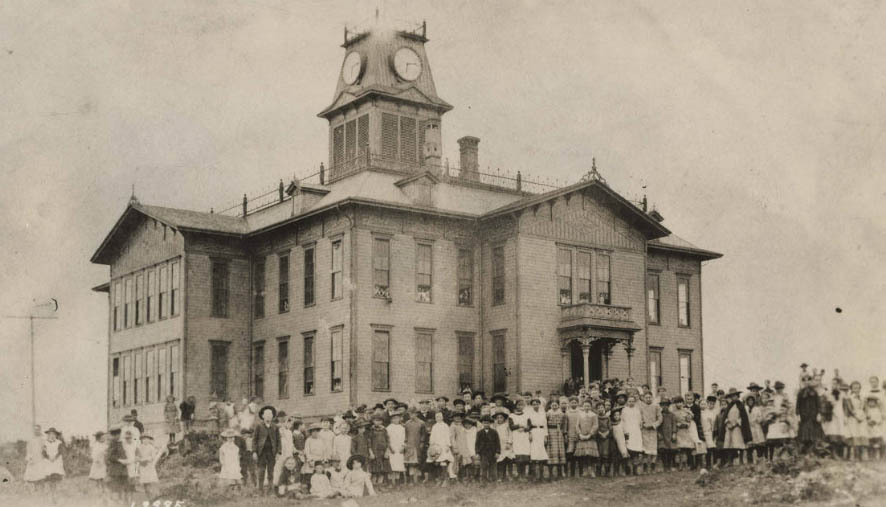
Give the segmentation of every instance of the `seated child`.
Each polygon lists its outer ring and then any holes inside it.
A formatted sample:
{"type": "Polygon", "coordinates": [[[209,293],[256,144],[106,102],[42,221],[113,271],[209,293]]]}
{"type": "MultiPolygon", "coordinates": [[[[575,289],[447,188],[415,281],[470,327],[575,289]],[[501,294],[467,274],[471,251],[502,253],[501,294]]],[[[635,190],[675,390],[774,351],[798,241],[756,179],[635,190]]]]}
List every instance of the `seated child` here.
{"type": "Polygon", "coordinates": [[[310,493],[312,497],[319,498],[331,498],[338,496],[338,492],[333,490],[329,478],[325,472],[325,462],[319,461],[314,464],[314,465],[310,483],[310,493]]]}
{"type": "Polygon", "coordinates": [[[363,470],[364,458],[360,455],[352,455],[348,460],[347,465],[348,471],[345,475],[343,488],[341,492],[344,497],[355,498],[364,496],[364,490],[371,496],[375,496],[376,493],[371,480],[371,475],[367,472],[363,470]]]}
{"type": "Polygon", "coordinates": [[[276,490],[277,497],[301,498],[301,488],[300,475],[295,457],[289,457],[284,462],[276,490]]]}

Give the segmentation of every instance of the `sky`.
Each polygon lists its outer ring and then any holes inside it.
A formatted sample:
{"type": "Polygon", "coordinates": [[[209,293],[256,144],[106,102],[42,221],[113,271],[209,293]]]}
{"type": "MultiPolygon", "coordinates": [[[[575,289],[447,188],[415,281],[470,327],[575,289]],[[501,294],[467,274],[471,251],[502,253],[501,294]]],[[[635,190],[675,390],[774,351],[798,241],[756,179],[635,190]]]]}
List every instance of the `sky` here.
{"type": "MultiPolygon", "coordinates": [[[[886,4],[872,0],[847,2],[689,1],[658,2],[612,1],[413,1],[159,0],[155,2],[36,0],[0,2],[0,315],[27,315],[32,302],[54,297],[59,301],[58,319],[36,322],[37,422],[81,435],[105,427],[107,299],[89,289],[108,280],[108,267],[90,264],[90,257],[126,206],[133,189],[142,203],[202,210],[220,209],[293,176],[312,174],[327,157],[328,125],[315,115],[330,103],[345,51],[340,47],[344,25],[369,21],[377,7],[386,20],[427,21],[429,57],[439,95],[456,107],[443,118],[443,151],[453,161],[458,159],[457,137],[480,137],[480,166],[573,183],[590,168],[592,159],[612,187],[633,200],[646,194],[674,234],[726,256],[703,266],[703,306],[705,381],[740,387],[767,379],[795,380],[801,362],[863,380],[873,372],[885,376],[886,280],[881,254],[886,250],[886,85],[886,4]]],[[[0,441],[28,434],[30,402],[27,320],[2,319],[0,331],[0,441]]]]}

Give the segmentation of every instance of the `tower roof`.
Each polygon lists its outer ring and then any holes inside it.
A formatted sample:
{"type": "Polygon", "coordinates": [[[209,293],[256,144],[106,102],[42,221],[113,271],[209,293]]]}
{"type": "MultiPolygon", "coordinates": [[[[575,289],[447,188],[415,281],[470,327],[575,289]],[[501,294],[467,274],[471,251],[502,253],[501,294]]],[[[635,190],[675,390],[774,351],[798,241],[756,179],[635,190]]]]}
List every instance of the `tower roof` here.
{"type": "Polygon", "coordinates": [[[427,40],[424,35],[424,24],[419,32],[392,29],[377,25],[368,30],[348,36],[346,31],[346,40],[344,46],[346,51],[332,103],[317,115],[326,119],[335,111],[347,105],[371,96],[382,96],[401,101],[433,108],[443,112],[450,110],[454,107],[438,96],[424,45],[427,40]],[[394,58],[397,51],[404,47],[413,50],[421,62],[421,72],[414,80],[402,79],[394,69],[394,58]],[[346,80],[344,63],[352,52],[359,54],[362,65],[358,78],[350,85],[346,80]]]}

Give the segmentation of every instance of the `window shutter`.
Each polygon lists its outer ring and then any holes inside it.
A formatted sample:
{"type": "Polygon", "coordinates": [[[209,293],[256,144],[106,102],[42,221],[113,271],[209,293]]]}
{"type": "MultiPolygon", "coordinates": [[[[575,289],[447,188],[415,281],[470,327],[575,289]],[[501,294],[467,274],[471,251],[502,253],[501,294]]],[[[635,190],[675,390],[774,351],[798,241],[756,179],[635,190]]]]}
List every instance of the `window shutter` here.
{"type": "Polygon", "coordinates": [[[363,156],[365,152],[367,152],[369,148],[369,114],[364,114],[357,119],[357,145],[358,155],[363,156]]]}
{"type": "Polygon", "coordinates": [[[353,160],[356,155],[356,145],[357,129],[356,120],[351,120],[345,124],[345,156],[347,161],[353,160]]]}
{"type": "Polygon", "coordinates": [[[416,121],[414,118],[404,117],[400,117],[400,143],[401,151],[400,156],[401,160],[412,162],[417,161],[416,146],[416,121]]]}
{"type": "Polygon", "coordinates": [[[338,126],[333,131],[333,166],[336,167],[340,166],[344,161],[344,126],[338,126]]]}

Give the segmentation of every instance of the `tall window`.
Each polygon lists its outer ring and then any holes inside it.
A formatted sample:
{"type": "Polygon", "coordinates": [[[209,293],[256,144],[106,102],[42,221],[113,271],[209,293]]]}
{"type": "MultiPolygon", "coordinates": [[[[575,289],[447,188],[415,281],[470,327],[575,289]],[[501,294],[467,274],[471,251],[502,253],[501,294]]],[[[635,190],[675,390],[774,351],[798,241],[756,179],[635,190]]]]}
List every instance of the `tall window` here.
{"type": "Polygon", "coordinates": [[[210,391],[216,395],[219,399],[225,399],[227,396],[227,382],[228,352],[229,344],[224,342],[210,342],[211,350],[211,362],[210,366],[211,382],[210,391]]]}
{"type": "Polygon", "coordinates": [[[332,254],[331,257],[331,299],[337,299],[342,297],[343,293],[342,252],[342,240],[338,239],[331,243],[332,254]]]}
{"type": "Polygon", "coordinates": [[[290,259],[288,251],[279,254],[278,261],[278,277],[279,281],[278,300],[278,309],[279,313],[283,313],[288,312],[290,307],[289,298],[289,281],[290,277],[289,262],[290,259]]]}
{"type": "Polygon", "coordinates": [[[153,269],[148,271],[147,278],[146,313],[146,322],[152,322],[156,320],[156,294],[157,290],[156,275],[156,270],[153,269]]]}
{"type": "Polygon", "coordinates": [[[142,274],[138,274],[135,279],[135,325],[137,326],[143,324],[144,312],[143,306],[144,304],[144,277],[142,274]]]}
{"type": "Polygon", "coordinates": [[[458,386],[459,390],[473,387],[474,342],[474,335],[466,333],[464,334],[458,334],[458,386]]]}
{"type": "Polygon", "coordinates": [[[342,328],[335,328],[330,331],[331,341],[331,391],[336,392],[342,390],[342,372],[343,368],[342,363],[342,328]]]}
{"type": "Polygon", "coordinates": [[[662,381],[661,360],[662,354],[660,349],[650,349],[648,353],[649,369],[649,375],[651,390],[654,395],[657,395],[658,388],[662,386],[662,381]]]}
{"type": "Polygon", "coordinates": [[[433,391],[433,335],[428,332],[418,332],[416,335],[415,350],[415,391],[421,393],[429,393],[433,391]]]}
{"type": "Polygon", "coordinates": [[[689,290],[689,279],[685,277],[678,277],[677,281],[678,303],[678,325],[681,327],[690,327],[690,322],[689,290]]]}
{"type": "Polygon", "coordinates": [[[373,243],[373,266],[374,296],[380,298],[391,299],[390,286],[390,240],[386,238],[374,238],[373,243]]]}
{"type": "Polygon", "coordinates": [[[133,303],[133,280],[129,278],[125,280],[125,290],[124,313],[124,324],[126,328],[132,327],[133,309],[132,310],[133,303]]]}
{"type": "Polygon", "coordinates": [[[131,387],[131,356],[127,353],[123,358],[123,406],[128,406],[131,401],[130,389],[131,387]]]}
{"type": "Polygon", "coordinates": [[[167,318],[169,309],[168,306],[168,285],[169,281],[168,276],[168,268],[164,265],[159,268],[159,291],[158,304],[159,318],[162,319],[167,318]]]}
{"type": "Polygon", "coordinates": [[[560,305],[568,305],[572,304],[572,251],[568,249],[558,249],[558,300],[560,305]]]}
{"type": "Polygon", "coordinates": [[[143,356],[141,351],[133,353],[134,359],[134,367],[133,390],[133,403],[138,404],[141,400],[140,395],[143,395],[139,388],[143,374],[143,356]]]}
{"type": "Polygon", "coordinates": [[[264,379],[265,373],[264,350],[264,342],[260,342],[253,345],[253,395],[260,398],[264,398],[264,379]]]}
{"type": "Polygon", "coordinates": [[[658,274],[649,273],[647,276],[646,289],[647,287],[647,322],[653,324],[660,324],[660,278],[658,274]]]}
{"type": "Polygon", "coordinates": [[[315,380],[314,373],[315,356],[314,351],[314,334],[312,333],[304,336],[303,361],[303,380],[304,394],[309,395],[314,394],[314,384],[315,380]]]}
{"type": "Polygon", "coordinates": [[[314,246],[305,247],[304,254],[304,305],[309,306],[314,304],[314,276],[315,254],[315,250],[314,246]]]}
{"type": "Polygon", "coordinates": [[[605,254],[601,254],[597,256],[597,292],[598,294],[597,303],[607,305],[611,304],[610,282],[610,256],[605,254]]]}
{"type": "Polygon", "coordinates": [[[254,304],[254,314],[255,318],[263,318],[265,315],[265,273],[266,267],[265,260],[263,257],[255,261],[254,265],[253,282],[254,304]]]}
{"type": "Polygon", "coordinates": [[[493,274],[492,272],[493,305],[503,304],[505,301],[505,290],[504,247],[494,247],[492,253],[492,262],[493,274]]]}
{"type": "Polygon", "coordinates": [[[112,360],[112,406],[116,408],[120,407],[121,399],[121,385],[120,358],[115,356],[112,360]]]}
{"type": "Polygon", "coordinates": [[[469,306],[473,304],[473,250],[469,249],[459,249],[457,261],[458,290],[457,299],[458,305],[462,305],[469,306]]]}
{"type": "Polygon", "coordinates": [[[170,298],[170,315],[175,316],[179,314],[180,310],[180,304],[179,300],[180,294],[180,263],[176,261],[171,263],[170,273],[171,277],[170,283],[171,287],[170,298]]]}
{"type": "Polygon", "coordinates": [[[165,401],[167,395],[165,377],[168,365],[167,362],[167,347],[161,347],[157,349],[158,361],[157,380],[156,384],[157,388],[157,397],[159,403],[165,401]]]}
{"type": "Polygon", "coordinates": [[[431,302],[432,294],[432,247],[428,244],[416,244],[416,299],[420,302],[431,302]]]}
{"type": "Polygon", "coordinates": [[[220,260],[213,260],[211,264],[211,281],[212,303],[211,316],[216,317],[227,317],[228,311],[228,263],[220,260]]]}
{"type": "Polygon", "coordinates": [[[278,340],[278,350],[277,354],[278,368],[278,398],[288,398],[289,396],[288,384],[289,360],[289,340],[287,336],[278,340]]]}
{"type": "Polygon", "coordinates": [[[505,392],[507,388],[506,350],[506,338],[504,333],[497,333],[493,335],[493,387],[495,392],[505,392]]]}
{"type": "Polygon", "coordinates": [[[169,377],[169,385],[168,394],[176,396],[178,395],[177,389],[177,385],[179,366],[179,345],[173,345],[169,348],[170,350],[169,377]]]}
{"type": "Polygon", "coordinates": [[[146,367],[145,384],[146,402],[149,403],[161,401],[156,396],[156,390],[152,389],[154,380],[156,373],[156,352],[154,348],[147,350],[146,357],[146,367]]]}
{"type": "Polygon", "coordinates": [[[683,394],[692,390],[692,379],[691,356],[691,351],[680,351],[679,354],[680,389],[680,393],[683,394]]]}
{"type": "Polygon", "coordinates": [[[390,334],[388,330],[376,329],[373,334],[372,349],[372,389],[385,391],[390,390],[390,334]]]}
{"type": "Polygon", "coordinates": [[[122,323],[121,306],[123,298],[122,288],[122,284],[118,282],[114,284],[114,296],[113,319],[113,329],[116,331],[120,330],[122,323]]]}
{"type": "Polygon", "coordinates": [[[591,283],[591,253],[579,251],[576,257],[577,264],[576,268],[578,283],[578,299],[579,303],[593,303],[591,283]]]}

